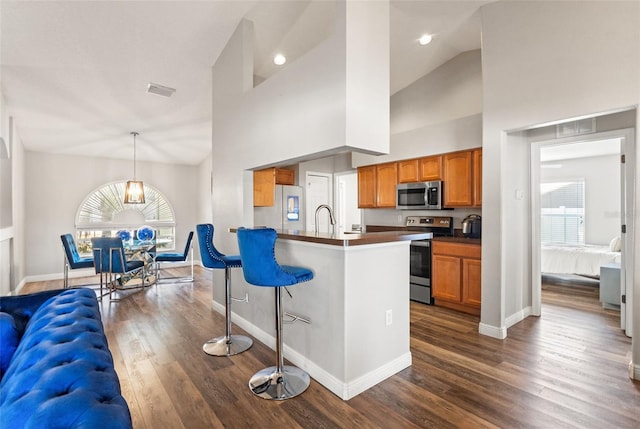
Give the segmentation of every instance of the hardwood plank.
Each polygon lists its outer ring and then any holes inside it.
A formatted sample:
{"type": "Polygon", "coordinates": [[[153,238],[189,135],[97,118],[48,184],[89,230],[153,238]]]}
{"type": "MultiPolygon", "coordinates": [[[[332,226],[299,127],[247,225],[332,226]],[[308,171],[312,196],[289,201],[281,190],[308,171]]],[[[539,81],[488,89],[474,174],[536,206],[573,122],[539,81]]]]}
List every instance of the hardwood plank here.
{"type": "MultiPolygon", "coordinates": [[[[135,429],[220,427],[239,428],[271,426],[293,428],[474,428],[478,427],[531,428],[640,428],[640,383],[627,377],[631,342],[619,328],[619,312],[603,309],[598,300],[597,287],[590,285],[544,284],[542,316],[528,318],[510,328],[504,341],[478,334],[478,317],[443,308],[410,302],[410,317],[412,366],[348,401],[343,401],[313,380],[308,390],[298,397],[287,401],[269,401],[253,396],[248,387],[248,379],[259,370],[275,363],[275,351],[256,340],[250,350],[232,357],[211,357],[202,351],[203,343],[225,331],[224,316],[213,309],[211,301],[212,272],[196,266],[194,283],[162,283],[143,290],[127,293],[120,302],[110,302],[106,297],[100,305],[105,330],[125,399],[129,403],[135,429]]],[[[62,288],[60,280],[26,284],[21,293],[62,288]]],[[[190,274],[189,267],[164,269],[164,275],[183,276],[190,274]]],[[[73,279],[72,284],[91,283],[95,278],[73,279]]],[[[234,325],[233,333],[247,334],[234,325]]]]}
{"type": "Polygon", "coordinates": [[[174,399],[172,401],[179,415],[183,426],[190,429],[201,428],[224,428],[223,423],[219,420],[214,411],[210,406],[184,370],[181,364],[175,361],[157,367],[157,372],[162,383],[169,396],[174,399]]]}

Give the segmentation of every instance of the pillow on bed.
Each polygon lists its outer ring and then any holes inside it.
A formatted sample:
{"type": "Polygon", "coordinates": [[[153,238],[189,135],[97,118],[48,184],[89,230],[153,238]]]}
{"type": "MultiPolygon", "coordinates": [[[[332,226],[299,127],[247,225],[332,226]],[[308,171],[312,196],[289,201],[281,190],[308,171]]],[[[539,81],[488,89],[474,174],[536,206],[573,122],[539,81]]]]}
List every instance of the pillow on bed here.
{"type": "Polygon", "coordinates": [[[621,250],[621,238],[619,237],[614,237],[611,241],[609,245],[609,250],[613,252],[620,252],[621,250]]]}

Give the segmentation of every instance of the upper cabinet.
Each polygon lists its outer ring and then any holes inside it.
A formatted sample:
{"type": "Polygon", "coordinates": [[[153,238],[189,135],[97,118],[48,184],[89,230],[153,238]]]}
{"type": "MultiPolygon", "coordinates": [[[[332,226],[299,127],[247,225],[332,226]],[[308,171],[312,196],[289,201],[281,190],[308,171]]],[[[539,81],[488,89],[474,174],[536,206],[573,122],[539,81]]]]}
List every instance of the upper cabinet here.
{"type": "Polygon", "coordinates": [[[367,166],[358,168],[358,208],[379,208],[386,207],[395,208],[396,202],[396,185],[398,181],[398,162],[389,163],[367,166]]]}
{"type": "Polygon", "coordinates": [[[276,167],[254,171],[254,206],[257,207],[273,206],[275,198],[275,184],[288,185],[293,185],[295,181],[295,172],[292,170],[277,168],[276,167]]]}
{"type": "Polygon", "coordinates": [[[396,186],[398,182],[398,165],[395,161],[391,163],[388,163],[376,165],[376,184],[377,188],[376,192],[377,198],[377,207],[382,208],[396,208],[396,186]]]}
{"type": "Polygon", "coordinates": [[[440,155],[415,159],[405,160],[397,162],[398,167],[398,183],[406,183],[441,180],[442,178],[442,156],[440,155]]]}
{"type": "Polygon", "coordinates": [[[419,160],[419,181],[433,181],[442,179],[442,169],[443,158],[440,154],[436,156],[432,156],[421,158],[419,160]]]}
{"type": "Polygon", "coordinates": [[[358,208],[376,208],[376,168],[375,164],[370,166],[360,167],[357,169],[358,175],[358,208]]]}
{"type": "Polygon", "coordinates": [[[463,151],[453,153],[445,154],[443,158],[444,176],[444,205],[447,207],[463,207],[472,205],[472,156],[470,151],[463,151]]]}
{"type": "Polygon", "coordinates": [[[481,169],[482,157],[481,149],[476,149],[450,153],[443,155],[444,207],[476,207],[481,205],[482,197],[482,173],[481,169]]]}
{"type": "Polygon", "coordinates": [[[396,204],[396,184],[442,180],[444,189],[444,198],[443,205],[448,208],[461,207],[480,207],[482,203],[482,148],[473,149],[444,154],[367,166],[358,168],[358,208],[394,208],[396,204]]]}
{"type": "Polygon", "coordinates": [[[419,181],[419,159],[411,159],[411,160],[398,161],[398,183],[408,183],[415,182],[419,181]]]}
{"type": "Polygon", "coordinates": [[[482,149],[479,148],[472,151],[473,185],[473,189],[474,205],[478,207],[482,205],[482,149]]]}

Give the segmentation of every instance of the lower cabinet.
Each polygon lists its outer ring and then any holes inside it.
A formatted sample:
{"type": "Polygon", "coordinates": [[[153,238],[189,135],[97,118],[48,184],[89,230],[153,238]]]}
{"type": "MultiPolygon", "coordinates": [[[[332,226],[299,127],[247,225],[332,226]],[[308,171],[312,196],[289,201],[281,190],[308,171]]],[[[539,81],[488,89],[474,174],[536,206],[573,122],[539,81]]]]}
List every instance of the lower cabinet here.
{"type": "Polygon", "coordinates": [[[476,315],[480,315],[481,297],[481,246],[477,244],[470,244],[454,242],[445,242],[433,240],[432,245],[432,295],[435,300],[435,304],[476,315]]]}

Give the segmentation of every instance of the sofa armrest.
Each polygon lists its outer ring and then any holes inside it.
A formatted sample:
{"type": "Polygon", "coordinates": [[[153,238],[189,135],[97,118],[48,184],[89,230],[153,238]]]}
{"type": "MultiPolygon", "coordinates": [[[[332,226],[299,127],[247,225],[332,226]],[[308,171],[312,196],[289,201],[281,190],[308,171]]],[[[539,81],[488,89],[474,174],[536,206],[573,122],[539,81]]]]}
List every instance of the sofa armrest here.
{"type": "Polygon", "coordinates": [[[30,319],[43,303],[52,297],[58,295],[66,289],[58,289],[56,290],[39,292],[26,295],[8,296],[0,297],[0,312],[4,312],[12,315],[15,321],[19,337],[21,338],[30,319]]]}

